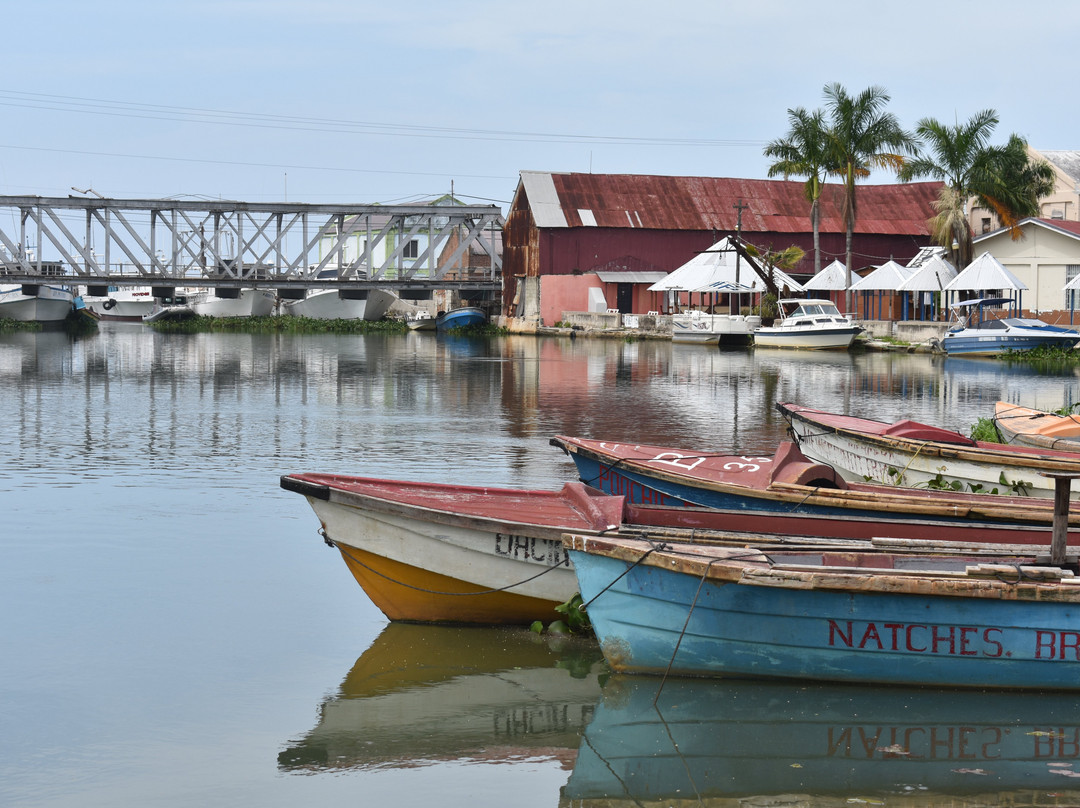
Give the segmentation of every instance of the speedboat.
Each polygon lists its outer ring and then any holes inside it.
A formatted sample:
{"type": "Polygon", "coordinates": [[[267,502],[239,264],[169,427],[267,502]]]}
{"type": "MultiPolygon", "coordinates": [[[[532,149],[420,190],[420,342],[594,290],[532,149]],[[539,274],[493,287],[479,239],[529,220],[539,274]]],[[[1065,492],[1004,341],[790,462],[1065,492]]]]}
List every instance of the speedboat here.
{"type": "Polygon", "coordinates": [[[809,349],[847,349],[862,329],[840,313],[833,301],[822,299],[780,299],[778,303],[780,314],[779,322],[771,326],[761,326],[754,333],[754,345],[761,347],[779,347],[809,349]]]}
{"type": "Polygon", "coordinates": [[[1074,330],[1051,325],[1035,318],[1009,317],[1005,307],[1013,302],[1008,298],[981,298],[957,302],[951,306],[954,324],[941,340],[941,347],[948,355],[996,355],[1008,350],[1025,351],[1044,346],[1056,346],[1067,350],[1073,348],[1080,340],[1080,332],[1074,330]]]}
{"type": "Polygon", "coordinates": [[[7,319],[22,322],[62,322],[72,310],[74,298],[72,291],[66,287],[34,284],[19,284],[10,286],[0,286],[0,319],[7,319]]]}

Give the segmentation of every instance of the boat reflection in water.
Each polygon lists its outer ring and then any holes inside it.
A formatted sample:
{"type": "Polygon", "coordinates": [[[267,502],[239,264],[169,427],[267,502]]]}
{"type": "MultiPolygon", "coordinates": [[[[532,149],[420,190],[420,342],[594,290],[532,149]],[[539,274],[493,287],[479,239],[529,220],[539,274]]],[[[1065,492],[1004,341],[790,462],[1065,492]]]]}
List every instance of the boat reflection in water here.
{"type": "Polygon", "coordinates": [[[1080,725],[1080,696],[1048,693],[999,693],[738,681],[661,680],[655,677],[613,676],[605,685],[600,703],[583,736],[576,763],[559,803],[564,807],[651,805],[660,800],[715,806],[771,805],[830,806],[853,802],[892,805],[1077,805],[1080,795],[1080,725]],[[963,798],[977,794],[989,797],[976,803],[963,798]]]}
{"type": "Polygon", "coordinates": [[[280,770],[303,773],[333,769],[360,769],[414,767],[444,761],[487,763],[556,760],[567,770],[572,767],[583,730],[600,696],[598,674],[607,671],[594,639],[537,635],[524,629],[495,629],[390,623],[356,662],[336,694],[323,701],[317,726],[278,755],[280,770]]]}

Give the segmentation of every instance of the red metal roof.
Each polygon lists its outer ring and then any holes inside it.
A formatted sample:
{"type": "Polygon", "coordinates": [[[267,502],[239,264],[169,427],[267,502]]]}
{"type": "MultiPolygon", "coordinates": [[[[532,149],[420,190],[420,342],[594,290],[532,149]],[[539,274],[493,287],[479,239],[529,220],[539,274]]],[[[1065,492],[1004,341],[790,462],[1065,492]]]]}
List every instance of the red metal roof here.
{"type": "MultiPolygon", "coordinates": [[[[741,200],[746,207],[742,212],[742,228],[746,232],[808,233],[809,205],[804,196],[804,182],[728,178],[552,173],[551,178],[568,227],[594,226],[610,228],[735,231],[738,213],[734,206],[741,200]]],[[[856,233],[928,236],[927,220],[935,214],[931,204],[938,197],[942,182],[858,186],[856,233]]],[[[845,233],[841,211],[842,189],[837,183],[827,184],[821,200],[821,233],[845,233]]]]}

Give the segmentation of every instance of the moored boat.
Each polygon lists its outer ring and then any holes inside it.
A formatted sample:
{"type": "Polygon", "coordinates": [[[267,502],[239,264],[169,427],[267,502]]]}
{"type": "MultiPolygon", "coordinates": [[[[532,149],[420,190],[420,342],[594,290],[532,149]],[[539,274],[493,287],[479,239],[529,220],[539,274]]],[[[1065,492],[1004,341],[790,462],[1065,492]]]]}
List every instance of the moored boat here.
{"type": "MultiPolygon", "coordinates": [[[[829,464],[813,461],[790,442],[782,442],[774,456],[733,456],[721,451],[695,450],[557,436],[550,442],[567,452],[574,461],[581,481],[611,494],[627,496],[628,501],[664,505],[688,503],[709,508],[762,511],[770,514],[760,522],[759,530],[771,530],[772,514],[848,516],[859,515],[878,520],[930,519],[958,525],[973,522],[989,523],[962,538],[978,541],[979,531],[997,524],[1053,525],[1053,499],[911,488],[860,482],[844,478],[829,464]]],[[[923,538],[951,538],[940,531],[927,529],[923,538]]],[[[1080,528],[1080,511],[1069,514],[1069,524],[1080,528]]]]}
{"type": "Polygon", "coordinates": [[[437,319],[426,311],[422,310],[417,312],[406,320],[406,324],[409,329],[415,331],[436,331],[437,319]]]}
{"type": "Polygon", "coordinates": [[[1080,452],[1080,415],[1070,413],[1066,415],[1059,414],[998,401],[995,406],[994,423],[1004,443],[1075,452],[1080,452]]]}
{"type": "Polygon", "coordinates": [[[481,325],[487,321],[487,316],[483,309],[476,307],[462,307],[438,314],[436,318],[436,330],[441,331],[472,326],[481,325]]]}
{"type": "MultiPolygon", "coordinates": [[[[833,466],[849,480],[867,479],[904,486],[957,484],[978,491],[1009,490],[1037,497],[1053,497],[1054,481],[1046,477],[1045,473],[1080,473],[1080,453],[1032,447],[981,442],[953,431],[908,420],[891,423],[822,411],[789,403],[778,403],[777,407],[789,422],[792,436],[807,457],[833,466]]],[[[1080,484],[1073,482],[1072,497],[1080,496],[1080,484]]]]}
{"type": "Polygon", "coordinates": [[[277,301],[275,292],[270,289],[253,288],[231,289],[188,289],[181,292],[186,298],[186,304],[196,315],[221,318],[228,317],[263,317],[272,314],[277,301]]]}
{"type": "Polygon", "coordinates": [[[126,287],[109,287],[105,295],[82,295],[83,305],[102,321],[128,322],[141,322],[159,307],[150,287],[126,287]]]}
{"type": "Polygon", "coordinates": [[[832,301],[824,299],[783,299],[778,301],[779,321],[769,326],[761,326],[754,331],[754,345],[760,347],[773,347],[828,350],[846,350],[862,330],[848,318],[842,315],[832,301]]]}
{"type": "Polygon", "coordinates": [[[520,624],[556,618],[555,607],[573,597],[577,586],[560,536],[569,530],[599,531],[620,525],[622,501],[570,482],[559,492],[528,492],[520,490],[397,481],[327,474],[294,474],[281,477],[281,487],[305,496],[320,521],[324,538],[336,548],[361,587],[390,620],[486,624],[520,624]]]}
{"type": "Polygon", "coordinates": [[[38,284],[21,284],[9,286],[0,286],[0,319],[8,319],[23,322],[57,323],[63,321],[73,309],[74,293],[66,286],[38,284]]]}
{"type": "Polygon", "coordinates": [[[951,308],[954,323],[941,340],[941,347],[948,355],[996,355],[1008,351],[1027,351],[1042,347],[1054,347],[1071,350],[1080,340],[1080,332],[1046,323],[1038,319],[1009,316],[1006,308],[1015,304],[1008,298],[980,298],[954,303],[951,308]]]}
{"type": "Polygon", "coordinates": [[[672,343],[719,345],[723,347],[738,347],[750,345],[754,331],[760,326],[760,317],[725,314],[712,314],[697,310],[672,315],[672,343]]]}
{"type": "MultiPolygon", "coordinates": [[[[319,288],[317,286],[304,290],[304,297],[299,299],[284,299],[280,301],[280,314],[326,320],[363,320],[374,321],[382,319],[397,298],[392,291],[380,289],[355,289],[319,288]]],[[[339,278],[339,270],[329,269],[318,272],[315,281],[327,281],[339,278]]]]}
{"type": "Polygon", "coordinates": [[[987,564],[964,555],[934,556],[847,553],[834,557],[831,551],[718,547],[591,535],[566,536],[564,540],[571,553],[582,597],[608,664],[617,672],[694,676],[771,678],[914,686],[1080,690],[1080,638],[1075,617],[1080,606],[1080,580],[1068,568],[1035,565],[1033,557],[1003,556],[987,564]]]}

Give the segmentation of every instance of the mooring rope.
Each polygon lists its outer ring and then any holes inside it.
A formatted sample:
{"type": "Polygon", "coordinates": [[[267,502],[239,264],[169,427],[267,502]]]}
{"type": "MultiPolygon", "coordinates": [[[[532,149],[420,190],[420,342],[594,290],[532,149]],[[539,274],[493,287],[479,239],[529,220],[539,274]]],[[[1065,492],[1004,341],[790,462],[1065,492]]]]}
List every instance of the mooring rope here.
{"type": "Polygon", "coordinates": [[[362,561],[351,553],[340,544],[330,538],[324,529],[320,528],[317,532],[322,536],[324,542],[330,547],[336,549],[356,564],[387,581],[412,590],[429,594],[444,596],[472,596],[494,594],[510,590],[531,582],[560,567],[551,565],[535,575],[513,584],[502,587],[470,592],[452,592],[433,590],[416,586],[394,578],[374,568],[362,561]]]}

